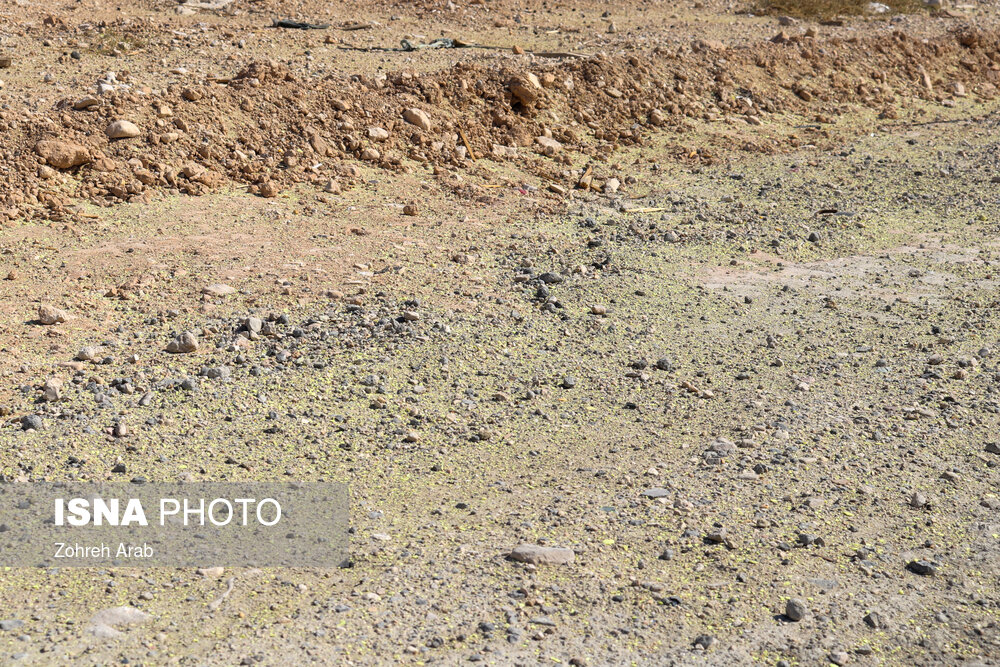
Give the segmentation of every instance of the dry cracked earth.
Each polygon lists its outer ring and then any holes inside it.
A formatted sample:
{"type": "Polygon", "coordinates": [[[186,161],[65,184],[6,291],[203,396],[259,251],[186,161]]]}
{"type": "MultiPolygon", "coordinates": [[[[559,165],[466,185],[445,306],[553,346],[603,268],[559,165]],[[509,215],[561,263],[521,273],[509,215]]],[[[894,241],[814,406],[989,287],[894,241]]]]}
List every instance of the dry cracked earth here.
{"type": "Polygon", "coordinates": [[[998,11],[988,3],[886,10],[833,1],[785,18],[763,4],[449,1],[412,3],[224,2],[47,3],[18,0],[0,7],[0,221],[0,472],[3,482],[339,481],[351,487],[350,561],[340,568],[5,568],[0,579],[0,663],[26,665],[488,664],[493,665],[999,665],[1000,661],[1000,134],[998,11]],[[495,47],[395,50],[441,37],[495,47]],[[271,27],[279,19],[311,23],[316,29],[271,27]]]}

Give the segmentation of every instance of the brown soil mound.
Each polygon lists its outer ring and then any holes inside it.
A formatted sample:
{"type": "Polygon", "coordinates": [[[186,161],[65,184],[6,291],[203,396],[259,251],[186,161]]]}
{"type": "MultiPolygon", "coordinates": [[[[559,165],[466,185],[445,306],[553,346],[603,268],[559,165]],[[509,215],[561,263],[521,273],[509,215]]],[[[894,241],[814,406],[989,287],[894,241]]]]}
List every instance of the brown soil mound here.
{"type": "MultiPolygon", "coordinates": [[[[472,157],[517,161],[518,167],[567,187],[575,186],[579,172],[572,171],[568,150],[602,162],[620,145],[642,144],[656,128],[683,132],[695,120],[741,119],[751,126],[766,122],[769,115],[790,112],[824,123],[860,104],[893,117],[912,97],[939,101],[968,94],[991,99],[1000,70],[997,33],[962,28],[933,40],[915,40],[900,32],[872,38],[818,40],[806,34],[787,35],[750,47],[730,49],[719,43],[702,41],[630,55],[604,55],[536,63],[530,69],[517,58],[504,58],[488,64],[460,64],[446,71],[422,75],[406,70],[375,76],[329,76],[321,80],[307,79],[276,62],[251,62],[229,79],[207,80],[198,85],[157,90],[119,87],[99,97],[64,98],[44,117],[0,111],[0,148],[9,166],[0,217],[64,217],[74,197],[102,204],[145,197],[160,187],[197,195],[232,180],[270,197],[292,182],[337,180],[330,189],[346,185],[359,173],[352,165],[358,159],[389,170],[408,170],[414,162],[433,165],[437,174],[467,167],[472,157]],[[137,125],[138,137],[110,139],[106,130],[118,119],[137,125]],[[59,172],[69,170],[74,178],[59,178],[59,172]]],[[[748,134],[743,148],[760,151],[779,150],[797,143],[791,136],[784,143],[748,134]]],[[[121,27],[141,40],[143,23],[133,22],[121,27]]],[[[120,74],[118,83],[130,83],[128,72],[120,74]]],[[[710,161],[710,151],[694,157],[710,161]]]]}

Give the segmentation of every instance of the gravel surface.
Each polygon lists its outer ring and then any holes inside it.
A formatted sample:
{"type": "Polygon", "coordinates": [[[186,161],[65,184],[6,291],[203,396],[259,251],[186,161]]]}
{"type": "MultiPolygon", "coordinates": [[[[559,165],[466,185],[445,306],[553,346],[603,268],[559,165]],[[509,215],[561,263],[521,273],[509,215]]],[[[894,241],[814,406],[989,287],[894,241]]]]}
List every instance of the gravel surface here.
{"type": "MultiPolygon", "coordinates": [[[[989,98],[997,52],[986,31],[969,47],[964,19],[921,15],[828,26],[741,14],[708,2],[659,30],[618,9],[593,27],[605,5],[573,4],[586,17],[549,34],[536,10],[472,23],[487,37],[553,49],[605,46],[606,57],[537,68],[540,74],[579,66],[581,105],[562,90],[545,109],[524,113],[532,82],[508,78],[536,60],[477,61],[463,77],[496,86],[469,106],[465,132],[479,159],[441,152],[463,145],[455,109],[426,99],[437,67],[389,92],[301,86],[314,54],[351,34],[436,37],[430,4],[399,7],[400,23],[335,33],[261,28],[264,15],[341,24],[316,4],[236,3],[238,15],[171,13],[155,3],[137,3],[135,24],[161,41],[129,56],[168,71],[183,50],[193,63],[252,69],[261,86],[191,93],[99,98],[100,112],[58,108],[55,99],[81,99],[94,77],[38,84],[16,109],[8,81],[3,115],[31,114],[41,131],[3,134],[8,166],[28,189],[5,192],[11,222],[0,231],[3,253],[0,466],[3,481],[336,480],[351,485],[351,562],[339,569],[11,569],[1,583],[0,662],[9,664],[455,664],[690,665],[781,664],[990,665],[1000,663],[1000,385],[997,104],[989,98]],[[690,52],[744,77],[768,54],[815,70],[828,88],[761,87],[775,106],[759,118],[728,96],[737,82],[718,81],[727,108],[661,111],[640,93],[623,100],[605,91],[629,63],[623,46],[646,37],[685,45],[722,34],[743,50],[736,54],[700,46],[690,52]],[[306,170],[316,157],[262,128],[246,164],[232,158],[239,135],[219,133],[206,156],[192,157],[205,138],[147,139],[171,130],[158,107],[217,102],[192,115],[192,124],[219,113],[238,127],[267,96],[283,110],[267,119],[342,144],[345,119],[354,123],[359,143],[329,150],[334,166],[306,170]],[[865,93],[832,75],[823,56],[854,67],[882,68],[880,57],[903,59],[865,93]],[[828,42],[772,42],[772,33],[814,28],[839,34],[828,42]],[[156,175],[140,192],[110,197],[113,174],[156,175]],[[61,118],[77,146],[35,146],[54,130],[41,117],[61,118]],[[852,30],[899,49],[868,52],[849,38],[852,30]],[[515,121],[476,124],[491,104],[515,121]],[[259,66],[265,45],[296,58],[259,66]],[[59,184],[59,205],[44,205],[42,182],[59,184]],[[520,154],[484,150],[502,133],[520,154]],[[928,88],[916,68],[923,57],[934,76],[928,88]],[[334,94],[359,104],[335,113],[334,94]],[[254,52],[229,60],[244,37],[254,52]],[[175,37],[149,17],[186,30],[175,37]]],[[[33,68],[55,48],[65,68],[89,66],[76,8],[50,26],[33,5],[22,9],[40,27],[9,30],[33,68]]],[[[343,66],[371,75],[397,54],[347,52],[343,66]]],[[[661,80],[667,64],[652,60],[627,86],[661,80]]],[[[695,97],[714,95],[699,78],[695,97]]]]}

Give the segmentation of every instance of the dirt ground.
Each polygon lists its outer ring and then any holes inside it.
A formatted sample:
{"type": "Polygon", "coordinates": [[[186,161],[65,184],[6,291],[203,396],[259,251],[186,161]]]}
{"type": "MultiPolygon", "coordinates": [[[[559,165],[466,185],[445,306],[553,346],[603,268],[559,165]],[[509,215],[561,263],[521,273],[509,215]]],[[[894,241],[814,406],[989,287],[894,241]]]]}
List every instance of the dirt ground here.
{"type": "Polygon", "coordinates": [[[5,568],[0,583],[0,664],[108,665],[449,664],[530,665],[1000,665],[1000,241],[1000,100],[1000,9],[988,3],[880,8],[848,2],[782,4],[471,0],[380,3],[276,0],[200,3],[13,0],[0,5],[0,467],[3,481],[341,481],[351,488],[351,561],[338,569],[5,568]],[[110,639],[87,630],[94,614],[123,605],[148,614],[110,639]],[[518,563],[509,554],[521,544],[570,549],[571,563],[518,563]],[[166,347],[189,331],[197,349],[170,354],[166,347]],[[404,49],[440,38],[479,46],[404,49]],[[244,335],[248,316],[264,321],[260,335],[244,335]],[[274,28],[281,18],[327,27],[274,28]]]}

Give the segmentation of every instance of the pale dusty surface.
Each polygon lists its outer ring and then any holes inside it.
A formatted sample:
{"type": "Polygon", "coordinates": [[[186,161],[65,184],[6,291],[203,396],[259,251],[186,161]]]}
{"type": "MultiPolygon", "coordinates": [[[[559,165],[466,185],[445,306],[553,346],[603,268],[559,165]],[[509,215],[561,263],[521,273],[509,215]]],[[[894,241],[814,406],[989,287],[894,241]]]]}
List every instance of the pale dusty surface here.
{"type": "MultiPolygon", "coordinates": [[[[923,16],[784,28],[797,36],[814,26],[820,37],[784,46],[767,41],[781,28],[774,18],[742,15],[717,4],[620,8],[593,4],[352,7],[236,2],[239,15],[182,15],[151,1],[128,7],[128,17],[85,3],[56,11],[33,4],[2,7],[21,22],[3,29],[15,65],[0,72],[6,185],[0,283],[0,471],[6,480],[334,479],[352,486],[353,566],[336,570],[154,569],[5,571],[1,597],[0,642],[3,664],[457,664],[790,664],[988,665],[1000,662],[1000,459],[994,443],[998,417],[996,103],[991,100],[997,54],[990,7],[965,10],[967,19],[923,16]],[[543,59],[506,51],[364,52],[335,49],[457,35],[485,44],[608,55],[595,59],[543,59]],[[574,76],[578,88],[546,87],[546,109],[520,109],[510,95],[510,77],[532,71],[574,76]],[[48,174],[33,147],[42,135],[83,142],[94,161],[48,174]],[[133,84],[132,94],[98,96],[98,110],[57,109],[58,99],[81,100],[108,70],[133,84]],[[520,544],[572,549],[572,562],[530,564],[506,558],[520,544]],[[368,78],[353,99],[338,78],[407,72],[397,87],[368,78]],[[334,24],[325,31],[285,31],[265,26],[282,17],[334,24]],[[141,135],[109,142],[104,129],[126,111],[141,135]],[[244,88],[205,81],[247,69],[262,79],[244,88]],[[427,111],[429,130],[402,119],[414,105],[427,111]],[[625,100],[604,91],[624,84],[648,87],[625,100]],[[695,40],[726,40],[726,52],[690,48],[695,40]],[[982,30],[972,47],[960,43],[973,20],[982,30]],[[831,70],[840,57],[855,79],[840,81],[831,70]],[[478,156],[459,158],[460,128],[478,156]],[[357,32],[338,28],[365,19],[380,24],[357,32]],[[574,187],[590,167],[593,190],[574,187]]],[[[532,551],[569,562],[566,551],[532,551]]]]}

